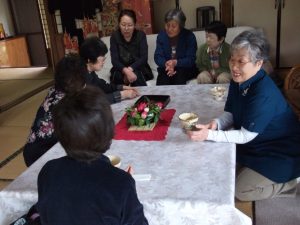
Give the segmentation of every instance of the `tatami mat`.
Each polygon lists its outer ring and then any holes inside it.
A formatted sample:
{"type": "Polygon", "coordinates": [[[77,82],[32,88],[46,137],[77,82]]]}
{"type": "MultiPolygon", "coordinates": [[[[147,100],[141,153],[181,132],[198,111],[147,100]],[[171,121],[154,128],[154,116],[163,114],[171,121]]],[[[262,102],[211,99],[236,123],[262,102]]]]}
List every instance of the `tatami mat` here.
{"type": "Polygon", "coordinates": [[[242,202],[236,199],[235,200],[235,207],[239,209],[242,212],[251,218],[253,222],[254,217],[253,212],[253,204],[255,203],[251,202],[242,202]]]}
{"type": "Polygon", "coordinates": [[[0,81],[9,80],[19,80],[38,79],[53,79],[53,72],[52,68],[42,67],[32,67],[28,68],[0,68],[0,81]]]}
{"type": "Polygon", "coordinates": [[[24,162],[23,154],[19,154],[7,164],[0,169],[0,180],[3,179],[14,179],[18,176],[27,168],[24,162]]]}
{"type": "Polygon", "coordinates": [[[297,194],[294,198],[292,197],[281,197],[269,199],[264,200],[256,201],[255,205],[256,205],[255,213],[256,217],[256,225],[300,225],[300,184],[298,184],[297,189],[297,194]]]}
{"type": "Polygon", "coordinates": [[[0,68],[0,112],[3,112],[20,103],[50,86],[54,84],[54,73],[52,68],[42,67],[34,67],[30,68],[0,68]]]}
{"type": "Polygon", "coordinates": [[[22,147],[23,147],[27,139],[31,126],[36,114],[38,108],[44,99],[48,92],[48,88],[14,107],[0,114],[0,163],[4,160],[9,156],[22,147]]]}
{"type": "Polygon", "coordinates": [[[48,92],[49,86],[53,85],[53,73],[52,69],[40,68],[14,68],[0,69],[0,149],[0,190],[6,186],[26,169],[21,149],[26,142],[33,121],[40,105],[48,92]]]}
{"type": "Polygon", "coordinates": [[[48,88],[44,90],[35,95],[21,103],[6,111],[1,113],[0,116],[0,126],[31,126],[33,120],[36,114],[38,108],[44,99],[47,94],[49,89],[48,88]]]}
{"type": "Polygon", "coordinates": [[[0,180],[0,191],[7,186],[7,185],[11,183],[11,181],[9,180],[0,180]]]}
{"type": "Polygon", "coordinates": [[[1,92],[0,99],[0,112],[1,112],[5,111],[14,106],[22,102],[37,93],[52,85],[53,85],[53,80],[49,79],[44,79],[40,80],[25,80],[21,81],[17,80],[13,80],[2,82],[0,82],[0,88],[1,92]]]}
{"type": "Polygon", "coordinates": [[[1,148],[0,153],[0,162],[1,162],[7,158],[14,153],[14,152],[23,147],[27,139],[27,137],[29,133],[29,128],[27,127],[0,127],[0,143],[1,148]]]}

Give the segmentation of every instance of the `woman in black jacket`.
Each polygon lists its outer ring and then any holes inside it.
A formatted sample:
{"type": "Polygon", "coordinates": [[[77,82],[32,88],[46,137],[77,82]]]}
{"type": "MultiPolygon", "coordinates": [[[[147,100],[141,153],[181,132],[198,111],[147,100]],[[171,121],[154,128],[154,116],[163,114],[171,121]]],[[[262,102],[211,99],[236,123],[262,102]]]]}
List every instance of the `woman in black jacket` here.
{"type": "Polygon", "coordinates": [[[111,59],[113,66],[111,70],[111,83],[118,84],[124,84],[134,86],[147,86],[146,81],[153,79],[153,75],[150,67],[148,63],[148,47],[145,32],[135,29],[136,21],[136,15],[134,11],[129,9],[125,9],[120,12],[119,18],[118,16],[119,28],[112,35],[110,39],[110,45],[111,59]]]}
{"type": "Polygon", "coordinates": [[[96,71],[100,71],[104,64],[105,56],[108,51],[107,46],[97,37],[91,37],[86,39],[83,43],[80,48],[80,55],[86,63],[88,72],[85,77],[86,83],[90,85],[96,86],[100,88],[105,92],[110,103],[114,103],[119,102],[124,99],[130,99],[135,97],[138,95],[138,91],[132,87],[121,85],[110,84],[97,76],[96,71]]]}

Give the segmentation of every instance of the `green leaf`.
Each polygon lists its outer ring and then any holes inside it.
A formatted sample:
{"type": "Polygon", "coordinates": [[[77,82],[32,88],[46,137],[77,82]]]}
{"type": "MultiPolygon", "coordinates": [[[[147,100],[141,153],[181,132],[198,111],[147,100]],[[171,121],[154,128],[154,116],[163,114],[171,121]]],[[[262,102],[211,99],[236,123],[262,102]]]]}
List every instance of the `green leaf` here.
{"type": "Polygon", "coordinates": [[[150,126],[151,123],[156,123],[158,122],[160,118],[160,113],[163,111],[153,102],[151,102],[149,98],[145,97],[143,101],[143,102],[147,104],[147,108],[149,108],[148,114],[146,118],[144,120],[141,116],[142,113],[138,112],[136,112],[134,117],[130,116],[133,114],[131,113],[136,111],[136,107],[135,105],[131,107],[125,108],[125,110],[127,114],[127,123],[137,126],[144,126],[145,124],[149,126],[150,126]]]}
{"type": "Polygon", "coordinates": [[[139,119],[138,126],[143,126],[145,123],[144,119],[139,119]]]}

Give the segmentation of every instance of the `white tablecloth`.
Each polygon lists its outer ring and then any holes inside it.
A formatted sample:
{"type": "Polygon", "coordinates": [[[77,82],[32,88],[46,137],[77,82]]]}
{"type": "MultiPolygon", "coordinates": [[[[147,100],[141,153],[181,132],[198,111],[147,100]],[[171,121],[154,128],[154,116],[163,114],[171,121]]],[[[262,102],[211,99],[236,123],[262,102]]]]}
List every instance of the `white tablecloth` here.
{"type": "MultiPolygon", "coordinates": [[[[135,174],[151,174],[151,181],[136,181],[138,196],[144,207],[145,213],[150,225],[196,225],[201,224],[206,225],[250,225],[252,220],[234,207],[235,156],[235,145],[226,143],[200,142],[191,142],[181,128],[178,115],[183,112],[196,112],[199,116],[199,122],[205,123],[222,113],[225,101],[215,101],[209,91],[212,85],[190,85],[188,86],[168,86],[140,87],[141,94],[167,94],[171,96],[171,100],[167,108],[175,108],[176,112],[169,128],[165,141],[113,141],[111,148],[107,153],[120,156],[122,160],[121,168],[125,169],[128,165],[132,166],[135,174]]],[[[0,224],[7,224],[25,213],[37,200],[37,190],[36,183],[38,173],[43,165],[50,159],[57,158],[65,154],[61,146],[57,144],[0,193],[0,224]]],[[[112,105],[116,123],[124,114],[124,108],[133,104],[136,100],[128,100],[112,105]]]]}

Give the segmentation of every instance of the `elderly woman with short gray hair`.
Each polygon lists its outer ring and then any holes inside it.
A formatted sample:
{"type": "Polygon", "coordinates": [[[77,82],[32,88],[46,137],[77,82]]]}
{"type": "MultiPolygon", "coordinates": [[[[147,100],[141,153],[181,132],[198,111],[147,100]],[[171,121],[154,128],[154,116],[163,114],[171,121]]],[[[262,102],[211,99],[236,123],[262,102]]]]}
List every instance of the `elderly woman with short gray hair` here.
{"type": "Polygon", "coordinates": [[[157,85],[177,85],[186,84],[187,81],[194,78],[197,74],[197,71],[195,63],[196,58],[197,44],[195,36],[192,32],[184,28],[185,24],[186,18],[184,14],[181,10],[177,9],[172,9],[166,13],[165,18],[165,29],[158,34],[156,44],[156,48],[154,56],[154,60],[158,66],[158,70],[157,85]]]}
{"type": "Polygon", "coordinates": [[[269,46],[266,39],[260,31],[254,30],[250,30],[242,33],[235,38],[231,45],[231,56],[229,64],[232,75],[232,80],[229,87],[228,95],[223,114],[218,118],[214,119],[209,123],[205,125],[198,124],[199,131],[190,131],[188,134],[192,140],[199,141],[207,140],[218,142],[227,142],[236,143],[237,157],[236,196],[239,200],[246,201],[253,201],[276,197],[293,197],[296,195],[297,178],[300,177],[300,123],[295,114],[280,91],[271,79],[262,68],[263,63],[268,57],[269,46]]]}

